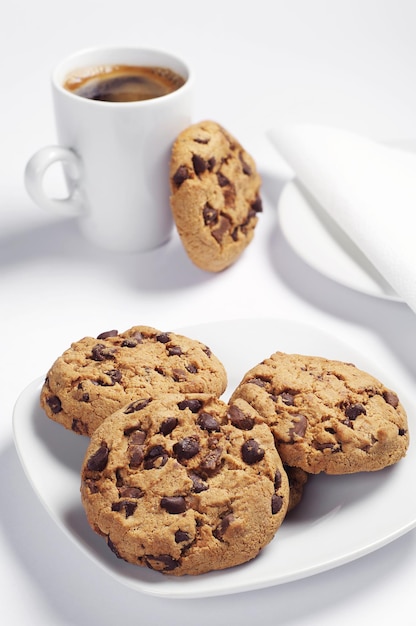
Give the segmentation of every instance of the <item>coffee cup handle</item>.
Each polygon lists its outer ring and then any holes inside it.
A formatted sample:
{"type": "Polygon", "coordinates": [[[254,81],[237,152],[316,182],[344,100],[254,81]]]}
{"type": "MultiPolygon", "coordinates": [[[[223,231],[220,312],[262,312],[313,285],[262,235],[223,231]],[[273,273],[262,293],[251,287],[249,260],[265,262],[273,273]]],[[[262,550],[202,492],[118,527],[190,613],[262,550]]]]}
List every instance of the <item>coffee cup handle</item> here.
{"type": "Polygon", "coordinates": [[[84,212],[84,205],[80,191],[80,184],[82,176],[82,166],[80,158],[70,149],[59,146],[50,145],[40,149],[31,157],[26,166],[24,177],[25,186],[28,193],[35,203],[40,207],[59,215],[66,216],[78,216],[84,212]],[[64,198],[52,198],[47,195],[44,188],[44,177],[46,172],[50,166],[60,161],[63,165],[68,188],[68,196],[64,198]]]}

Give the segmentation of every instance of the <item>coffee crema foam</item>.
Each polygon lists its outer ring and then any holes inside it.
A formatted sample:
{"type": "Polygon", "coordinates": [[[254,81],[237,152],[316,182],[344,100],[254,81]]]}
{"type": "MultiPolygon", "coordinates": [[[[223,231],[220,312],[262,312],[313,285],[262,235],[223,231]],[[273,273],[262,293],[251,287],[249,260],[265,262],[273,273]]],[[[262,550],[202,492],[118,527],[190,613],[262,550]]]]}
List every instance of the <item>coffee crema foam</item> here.
{"type": "Polygon", "coordinates": [[[185,79],[177,73],[167,67],[151,66],[116,65],[101,65],[82,68],[72,71],[66,78],[63,85],[65,89],[81,97],[89,99],[110,102],[129,102],[147,100],[161,97],[177,90],[185,83],[185,79]]]}

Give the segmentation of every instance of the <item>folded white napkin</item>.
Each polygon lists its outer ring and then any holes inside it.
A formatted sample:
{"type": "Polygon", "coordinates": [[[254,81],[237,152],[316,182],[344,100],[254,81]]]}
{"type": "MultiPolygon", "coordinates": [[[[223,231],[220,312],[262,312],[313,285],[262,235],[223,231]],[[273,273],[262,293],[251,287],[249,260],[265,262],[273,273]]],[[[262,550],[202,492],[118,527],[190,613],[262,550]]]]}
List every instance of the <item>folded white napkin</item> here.
{"type": "Polygon", "coordinates": [[[269,138],[300,181],[361,250],[400,296],[416,313],[416,155],[396,148],[389,147],[348,131],[313,125],[297,125],[272,129],[269,133],[269,138]]]}

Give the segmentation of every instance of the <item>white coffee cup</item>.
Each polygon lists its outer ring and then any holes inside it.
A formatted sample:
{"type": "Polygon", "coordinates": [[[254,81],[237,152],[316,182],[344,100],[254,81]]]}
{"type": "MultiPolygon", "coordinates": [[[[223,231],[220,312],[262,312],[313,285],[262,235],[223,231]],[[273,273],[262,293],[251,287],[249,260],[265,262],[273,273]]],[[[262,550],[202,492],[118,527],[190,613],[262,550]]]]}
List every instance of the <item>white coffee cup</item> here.
{"type": "Polygon", "coordinates": [[[192,77],[188,65],[174,55],[163,51],[130,47],[104,47],[84,50],[74,54],[59,64],[52,74],[52,88],[59,145],[43,147],[33,155],[25,168],[25,183],[27,191],[36,204],[57,214],[77,217],[81,231],[88,240],[107,250],[128,252],[149,250],[167,242],[172,232],[173,220],[169,202],[169,160],[171,147],[177,135],[191,123],[192,77]],[[185,79],[184,85],[164,96],[133,102],[118,102],[98,101],[77,95],[63,86],[69,73],[78,68],[108,64],[167,67],[185,79]],[[57,162],[62,162],[69,194],[63,198],[52,198],[46,193],[44,181],[48,167],[57,162]]]}

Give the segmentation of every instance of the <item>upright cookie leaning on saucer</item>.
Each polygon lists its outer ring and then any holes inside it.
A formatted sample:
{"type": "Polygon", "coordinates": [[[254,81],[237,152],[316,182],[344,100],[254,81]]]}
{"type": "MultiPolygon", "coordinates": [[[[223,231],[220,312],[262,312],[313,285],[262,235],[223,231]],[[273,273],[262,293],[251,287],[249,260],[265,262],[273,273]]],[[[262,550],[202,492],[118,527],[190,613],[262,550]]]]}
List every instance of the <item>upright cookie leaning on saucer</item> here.
{"type": "Polygon", "coordinates": [[[395,463],[405,455],[409,444],[409,437],[406,413],[396,393],[386,387],[376,378],[351,364],[319,357],[276,352],[246,373],[231,397],[231,402],[242,397],[261,414],[273,432],[278,451],[284,463],[290,466],[298,467],[311,474],[322,472],[338,474],[378,470],[395,463]]]}
{"type": "Polygon", "coordinates": [[[150,398],[142,397],[112,415],[94,432],[87,450],[81,472],[81,494],[88,521],[93,529],[105,538],[110,549],[119,557],[129,562],[173,575],[195,575],[234,566],[252,560],[273,537],[285,517],[289,498],[288,480],[269,429],[261,420],[254,409],[241,400],[231,406],[208,394],[172,394],[150,398]]]}
{"type": "Polygon", "coordinates": [[[78,434],[90,436],[101,422],[109,415],[127,403],[143,394],[147,397],[160,393],[175,392],[202,392],[220,396],[227,386],[227,375],[223,365],[207,346],[196,340],[171,332],[163,332],[149,326],[135,326],[120,334],[115,330],[102,333],[96,338],[86,337],[73,343],[54,363],[47,374],[41,393],[40,402],[48,417],[78,434]]]}
{"type": "Polygon", "coordinates": [[[215,272],[223,270],[235,261],[252,240],[259,213],[262,209],[260,194],[261,181],[254,160],[244,149],[239,142],[220,125],[212,121],[204,121],[186,128],[177,138],[172,149],[170,167],[171,207],[177,229],[187,254],[194,264],[205,270],[215,272]]]}

